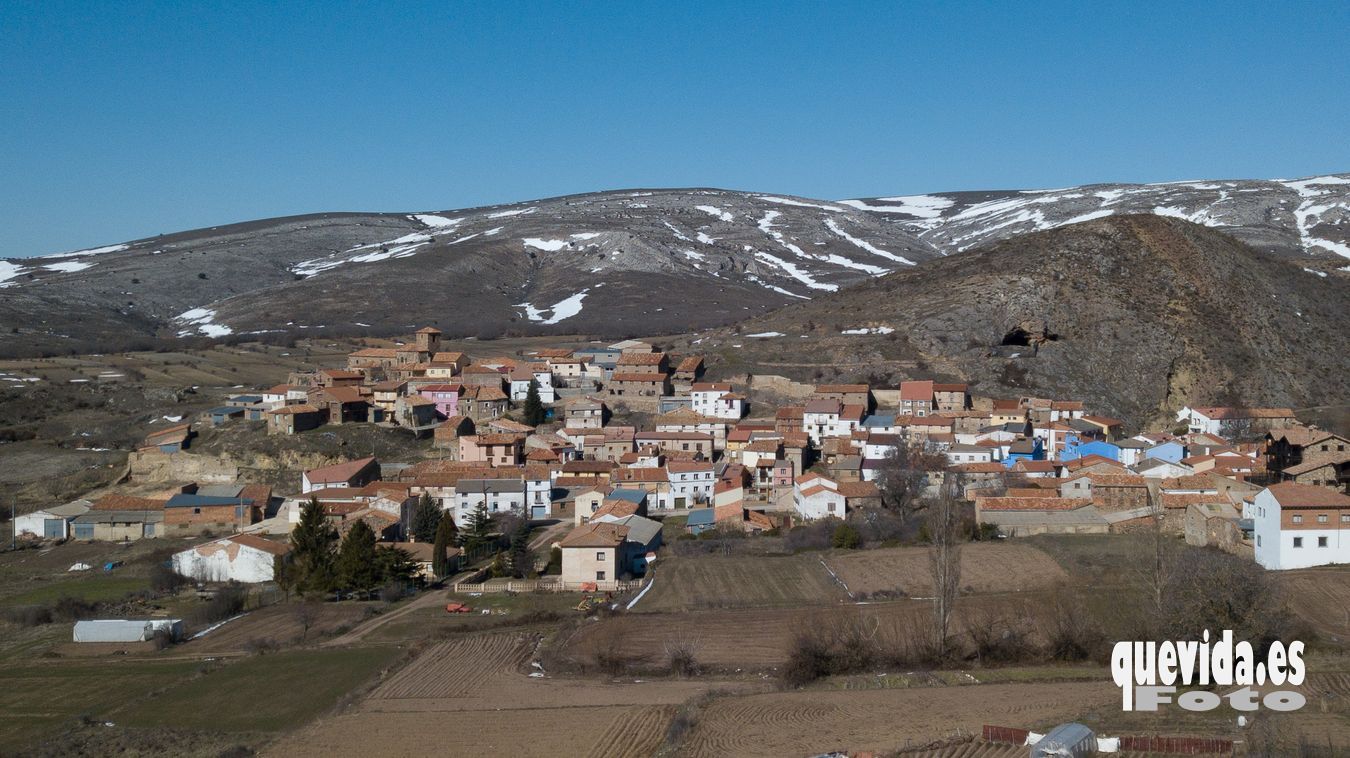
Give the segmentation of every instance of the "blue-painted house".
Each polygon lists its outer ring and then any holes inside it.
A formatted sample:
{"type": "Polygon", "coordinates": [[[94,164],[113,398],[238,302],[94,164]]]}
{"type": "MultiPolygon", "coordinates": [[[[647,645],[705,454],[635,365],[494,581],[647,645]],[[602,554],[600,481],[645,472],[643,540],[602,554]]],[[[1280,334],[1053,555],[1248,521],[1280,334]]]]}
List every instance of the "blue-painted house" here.
{"type": "Polygon", "coordinates": [[[1182,443],[1172,440],[1160,444],[1146,450],[1142,453],[1144,458],[1154,458],[1175,463],[1186,457],[1186,452],[1185,447],[1182,443]]]}
{"type": "Polygon", "coordinates": [[[714,528],[714,508],[700,508],[690,512],[686,522],[686,529],[690,534],[697,535],[714,528]]]}
{"type": "Polygon", "coordinates": [[[1120,448],[1114,444],[1099,440],[1084,441],[1078,434],[1068,434],[1065,438],[1064,446],[1060,454],[1060,460],[1065,461],[1074,460],[1091,455],[1098,455],[1113,461],[1120,461],[1120,448]]]}
{"type": "Polygon", "coordinates": [[[1010,445],[1008,454],[1002,462],[1006,467],[1011,468],[1020,460],[1033,460],[1038,461],[1046,459],[1042,440],[1038,438],[1024,438],[1015,441],[1010,445]]]}

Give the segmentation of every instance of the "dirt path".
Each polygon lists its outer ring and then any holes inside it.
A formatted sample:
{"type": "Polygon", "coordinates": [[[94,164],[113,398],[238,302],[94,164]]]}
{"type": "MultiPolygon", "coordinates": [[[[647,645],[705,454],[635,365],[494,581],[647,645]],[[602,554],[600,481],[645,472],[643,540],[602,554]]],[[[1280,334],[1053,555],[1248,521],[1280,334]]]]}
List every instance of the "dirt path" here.
{"type": "Polygon", "coordinates": [[[360,625],[339,636],[321,643],[323,647],[334,647],[351,645],[359,642],[373,631],[385,625],[417,610],[445,603],[446,591],[443,589],[434,589],[426,592],[400,607],[394,610],[375,617],[368,622],[360,625]]]}

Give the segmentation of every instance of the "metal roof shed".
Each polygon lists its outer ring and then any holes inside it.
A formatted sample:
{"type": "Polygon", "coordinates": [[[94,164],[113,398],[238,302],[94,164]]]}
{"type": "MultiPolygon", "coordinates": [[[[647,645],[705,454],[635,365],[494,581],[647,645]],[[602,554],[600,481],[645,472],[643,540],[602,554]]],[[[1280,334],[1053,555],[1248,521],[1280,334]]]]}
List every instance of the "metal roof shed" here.
{"type": "Polygon", "coordinates": [[[183,622],[178,619],[101,619],[76,621],[72,635],[75,642],[139,642],[151,640],[157,632],[165,632],[174,640],[181,638],[183,631],[183,622]]]}

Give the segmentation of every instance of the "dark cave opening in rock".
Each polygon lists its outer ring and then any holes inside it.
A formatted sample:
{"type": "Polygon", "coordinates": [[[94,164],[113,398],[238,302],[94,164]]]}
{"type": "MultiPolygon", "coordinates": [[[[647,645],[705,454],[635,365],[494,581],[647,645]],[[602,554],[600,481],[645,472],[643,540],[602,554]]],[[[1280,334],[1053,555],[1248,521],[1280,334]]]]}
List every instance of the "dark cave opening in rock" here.
{"type": "Polygon", "coordinates": [[[1058,335],[1044,330],[1033,332],[1028,331],[1021,326],[1017,326],[1005,334],[1000,344],[1004,346],[1034,346],[1049,341],[1055,341],[1059,339],[1058,335]]]}

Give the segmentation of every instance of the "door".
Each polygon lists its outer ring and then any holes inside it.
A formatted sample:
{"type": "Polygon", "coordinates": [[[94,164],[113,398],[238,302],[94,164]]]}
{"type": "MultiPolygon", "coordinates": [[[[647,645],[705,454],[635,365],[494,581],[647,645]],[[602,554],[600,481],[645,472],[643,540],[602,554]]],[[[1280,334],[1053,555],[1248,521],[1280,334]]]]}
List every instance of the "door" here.
{"type": "Polygon", "coordinates": [[[44,538],[53,539],[59,539],[65,537],[65,519],[44,519],[44,538]]]}

